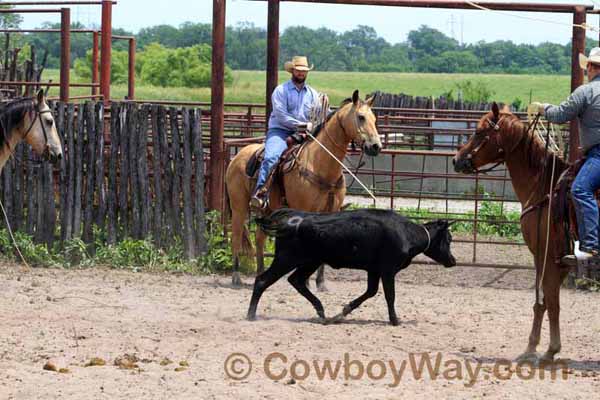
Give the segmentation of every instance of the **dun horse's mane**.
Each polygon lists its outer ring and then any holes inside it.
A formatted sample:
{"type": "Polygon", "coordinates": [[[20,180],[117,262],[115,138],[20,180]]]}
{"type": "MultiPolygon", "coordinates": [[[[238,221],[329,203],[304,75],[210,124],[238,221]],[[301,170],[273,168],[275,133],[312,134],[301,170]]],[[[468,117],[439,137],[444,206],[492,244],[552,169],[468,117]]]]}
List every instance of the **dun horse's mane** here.
{"type": "Polygon", "coordinates": [[[21,123],[26,113],[32,111],[35,106],[33,99],[28,97],[23,98],[18,98],[6,103],[0,104],[0,149],[2,149],[5,145],[9,143],[13,129],[21,123]]]}
{"type": "Polygon", "coordinates": [[[345,98],[347,99],[343,100],[338,108],[332,112],[328,114],[324,122],[318,125],[315,129],[314,136],[317,137],[320,132],[328,121],[340,110],[346,105],[352,102],[352,98],[345,98]]]}

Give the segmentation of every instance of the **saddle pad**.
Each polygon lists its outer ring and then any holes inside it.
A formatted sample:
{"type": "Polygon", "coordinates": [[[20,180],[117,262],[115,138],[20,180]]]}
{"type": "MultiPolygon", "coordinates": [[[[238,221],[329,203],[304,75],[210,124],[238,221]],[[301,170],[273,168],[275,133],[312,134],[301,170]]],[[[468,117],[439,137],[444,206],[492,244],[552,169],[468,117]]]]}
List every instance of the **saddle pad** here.
{"type": "Polygon", "coordinates": [[[262,145],[255,151],[249,159],[246,165],[246,175],[250,178],[254,178],[257,173],[264,158],[264,152],[266,146],[262,145]]]}
{"type": "MultiPolygon", "coordinates": [[[[305,143],[301,144],[297,144],[290,147],[284,151],[274,168],[277,168],[275,172],[282,175],[287,173],[293,169],[296,160],[304,146],[305,143]]],[[[250,178],[256,178],[261,164],[264,158],[265,147],[263,145],[256,150],[249,159],[246,165],[246,175],[250,178]]]]}

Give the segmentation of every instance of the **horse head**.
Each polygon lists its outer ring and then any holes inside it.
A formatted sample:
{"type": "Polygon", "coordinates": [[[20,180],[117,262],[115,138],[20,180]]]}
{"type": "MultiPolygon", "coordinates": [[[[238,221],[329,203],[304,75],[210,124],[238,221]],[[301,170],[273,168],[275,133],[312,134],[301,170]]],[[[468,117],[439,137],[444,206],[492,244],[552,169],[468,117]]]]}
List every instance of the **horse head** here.
{"type": "Polygon", "coordinates": [[[478,121],[475,133],[471,137],[465,145],[460,148],[453,160],[454,168],[456,172],[468,173],[475,173],[482,167],[488,164],[497,163],[504,163],[506,154],[512,153],[523,137],[515,127],[517,122],[520,126],[520,120],[507,109],[506,105],[501,111],[498,106],[494,101],[490,112],[486,114],[478,121]]]}
{"type": "Polygon", "coordinates": [[[38,155],[43,156],[55,165],[62,157],[62,148],[61,143],[54,120],[52,111],[46,102],[44,95],[44,91],[40,90],[34,100],[34,108],[29,112],[25,113],[20,129],[22,139],[26,141],[38,155]]]}
{"type": "Polygon", "coordinates": [[[376,96],[370,97],[363,101],[359,97],[359,91],[355,90],[351,100],[339,110],[338,115],[340,125],[346,135],[348,140],[352,141],[362,147],[363,151],[370,156],[374,156],[378,155],[382,147],[381,141],[379,135],[376,125],[376,117],[371,108],[376,96]]]}

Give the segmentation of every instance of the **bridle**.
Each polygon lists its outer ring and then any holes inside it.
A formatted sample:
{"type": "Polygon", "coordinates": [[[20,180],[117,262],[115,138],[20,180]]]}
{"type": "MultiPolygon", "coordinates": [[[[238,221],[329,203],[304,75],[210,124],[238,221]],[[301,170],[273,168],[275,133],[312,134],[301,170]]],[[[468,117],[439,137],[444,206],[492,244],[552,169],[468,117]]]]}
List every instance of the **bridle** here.
{"type": "MultiPolygon", "coordinates": [[[[27,138],[31,131],[36,121],[39,120],[41,128],[43,133],[44,139],[44,151],[41,157],[49,158],[48,135],[41,117],[44,114],[53,112],[49,107],[47,110],[39,111],[39,104],[36,104],[34,110],[33,110],[35,114],[31,120],[30,124],[28,128],[25,132],[22,139],[23,141],[27,138]]],[[[7,145],[14,158],[17,158],[7,141],[7,145]]],[[[2,123],[2,128],[4,132],[6,132],[6,128],[0,119],[0,123],[2,123]]]]}
{"type": "Polygon", "coordinates": [[[41,118],[42,114],[51,113],[52,113],[52,111],[49,107],[47,110],[40,111],[39,109],[39,105],[35,105],[35,114],[34,118],[32,118],[31,122],[28,128],[23,136],[23,140],[25,140],[29,134],[32,128],[36,121],[37,120],[39,120],[42,130],[44,138],[45,143],[44,144],[46,150],[45,150],[47,153],[48,149],[48,136],[43,122],[41,118]]]}
{"type": "MultiPolygon", "coordinates": [[[[476,130],[474,134],[476,136],[484,135],[482,140],[473,151],[466,155],[467,160],[471,160],[490,140],[490,135],[494,132],[499,132],[501,127],[501,123],[504,118],[503,116],[496,122],[492,121],[489,117],[486,117],[486,121],[489,126],[480,130],[476,130]]],[[[481,169],[472,169],[472,173],[481,173],[485,174],[494,170],[505,161],[503,158],[505,151],[502,147],[498,146],[497,154],[498,153],[496,160],[495,160],[490,163],[495,163],[492,167],[481,169]]],[[[538,113],[532,123],[528,127],[525,133],[521,137],[513,146],[509,151],[508,154],[513,153],[524,139],[529,136],[530,131],[536,127],[540,117],[538,113]]]]}
{"type": "MultiPolygon", "coordinates": [[[[354,119],[354,124],[359,137],[364,141],[363,137],[365,132],[360,126],[358,118],[358,113],[354,112],[355,116],[354,119]]],[[[346,137],[349,137],[344,127],[340,118],[339,109],[337,113],[336,111],[336,116],[337,122],[346,137]]],[[[325,133],[328,137],[334,144],[335,146],[344,151],[347,150],[337,143],[328,133],[325,128],[325,133]]],[[[351,149],[356,152],[356,147],[355,138],[350,140],[351,149]]]]}

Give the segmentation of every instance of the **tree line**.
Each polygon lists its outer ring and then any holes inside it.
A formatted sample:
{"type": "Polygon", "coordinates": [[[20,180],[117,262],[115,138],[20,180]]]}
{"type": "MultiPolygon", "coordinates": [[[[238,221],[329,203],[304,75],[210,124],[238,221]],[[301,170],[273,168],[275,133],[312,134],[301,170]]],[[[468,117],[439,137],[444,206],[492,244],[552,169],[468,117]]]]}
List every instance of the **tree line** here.
{"type": "MultiPolygon", "coordinates": [[[[280,64],[297,54],[307,55],[318,71],[413,72],[460,73],[499,73],[522,74],[528,73],[569,74],[571,66],[571,45],[546,42],[536,45],[499,41],[462,44],[437,29],[424,25],[415,30],[410,31],[405,42],[392,44],[379,36],[373,27],[360,25],[355,29],[340,33],[327,28],[312,29],[304,26],[289,27],[282,32],[280,38],[280,64]]],[[[266,65],[266,50],[267,34],[266,29],[249,23],[241,23],[226,28],[226,63],[233,70],[264,70],[266,65]]],[[[137,36],[139,51],[153,43],[158,43],[167,48],[184,48],[202,45],[211,45],[212,28],[210,24],[186,22],[177,27],[169,25],[159,25],[143,28],[136,34],[123,29],[114,29],[115,34],[137,36]]],[[[49,49],[48,68],[57,68],[59,64],[60,43],[58,34],[35,33],[22,36],[21,40],[41,50],[49,49]]],[[[72,33],[72,59],[85,58],[92,45],[91,34],[72,33]]],[[[127,43],[123,41],[114,41],[115,50],[127,50],[127,43]]],[[[45,23],[41,28],[58,28],[59,24],[45,23]]],[[[586,42],[589,50],[596,42],[593,38],[586,42]]],[[[73,28],[85,28],[82,24],[75,22],[73,28]]]]}

